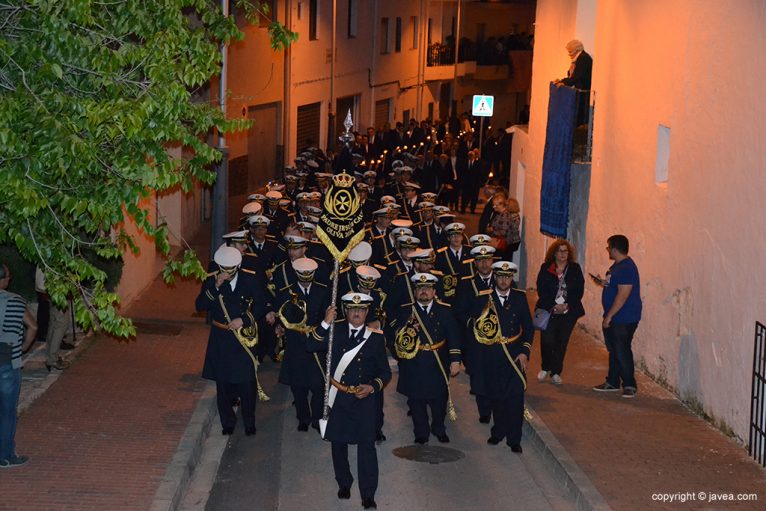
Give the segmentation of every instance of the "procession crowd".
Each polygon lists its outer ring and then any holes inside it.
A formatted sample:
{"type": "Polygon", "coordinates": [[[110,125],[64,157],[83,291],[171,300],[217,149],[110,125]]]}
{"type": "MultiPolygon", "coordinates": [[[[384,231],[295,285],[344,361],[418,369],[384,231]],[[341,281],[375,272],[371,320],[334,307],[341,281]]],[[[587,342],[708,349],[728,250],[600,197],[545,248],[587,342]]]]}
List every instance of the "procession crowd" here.
{"type": "MultiPolygon", "coordinates": [[[[397,392],[405,396],[415,444],[426,444],[432,436],[440,443],[450,443],[445,420],[456,416],[450,393],[450,379],[464,370],[469,376],[480,423],[491,424],[487,443],[493,446],[505,441],[514,453],[522,453],[521,440],[528,361],[535,328],[525,293],[513,286],[518,269],[511,259],[520,242],[518,205],[501,190],[491,196],[480,223],[482,232],[470,234],[449,207],[453,197],[442,187],[424,185],[414,168],[429,148],[416,155],[397,145],[373,158],[353,151],[364,147],[357,143],[330,159],[318,148],[306,148],[296,159],[296,166],[286,168],[283,179],[252,195],[242,209],[241,230],[226,234],[195,303],[198,310],[209,312],[211,331],[202,377],[216,381],[222,434],[232,434],[236,425],[234,402],[239,404],[246,435],[256,434],[255,401],[268,399],[257,380],[257,366],[268,357],[281,363],[279,381],[291,388],[299,432],[315,429],[330,442],[339,498],[349,498],[353,479],[348,462],[348,445],[358,445],[358,481],[364,509],[374,508],[378,477],[376,444],[385,441],[383,407],[385,390],[392,376],[388,361],[389,354],[398,364],[397,392]],[[354,235],[349,253],[339,253],[318,225],[326,210],[358,207],[365,226],[354,235]]],[[[543,369],[537,377],[560,385],[566,344],[577,320],[582,314],[583,274],[574,259],[574,248],[565,240],[554,241],[538,276],[539,308],[547,313],[535,319],[547,333],[542,341],[543,369]]],[[[619,388],[621,375],[610,374],[610,383],[619,388]]]]}

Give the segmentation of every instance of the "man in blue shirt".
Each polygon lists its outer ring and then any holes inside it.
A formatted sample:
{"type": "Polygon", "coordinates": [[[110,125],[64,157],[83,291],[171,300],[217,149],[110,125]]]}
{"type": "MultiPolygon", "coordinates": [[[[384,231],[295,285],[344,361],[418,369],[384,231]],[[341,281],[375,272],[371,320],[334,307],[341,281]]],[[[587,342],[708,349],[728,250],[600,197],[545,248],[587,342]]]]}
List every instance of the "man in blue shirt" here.
{"type": "Polygon", "coordinates": [[[623,235],[614,235],[607,239],[609,258],[615,262],[607,272],[605,280],[598,276],[593,279],[603,286],[602,301],[604,312],[602,327],[606,346],[609,353],[609,368],[605,383],[593,387],[593,391],[604,392],[619,391],[622,384],[622,398],[635,398],[637,389],[634,371],[634,360],[631,345],[633,337],[641,318],[642,308],[639,273],[635,262],[628,256],[629,248],[629,240],[623,235]]]}

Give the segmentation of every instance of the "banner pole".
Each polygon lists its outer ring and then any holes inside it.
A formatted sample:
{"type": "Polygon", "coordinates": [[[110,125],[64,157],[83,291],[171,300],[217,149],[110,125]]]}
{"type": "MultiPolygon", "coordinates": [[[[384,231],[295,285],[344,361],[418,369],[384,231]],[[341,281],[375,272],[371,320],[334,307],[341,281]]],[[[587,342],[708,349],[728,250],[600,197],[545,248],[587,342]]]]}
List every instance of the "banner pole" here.
{"type": "MultiPolygon", "coordinates": [[[[325,388],[323,408],[323,420],[327,420],[329,416],[329,396],[330,384],[332,376],[331,372],[332,356],[332,351],[334,332],[335,320],[330,325],[328,335],[328,348],[326,360],[326,369],[325,388]]],[[[338,259],[334,259],[334,265],[332,290],[331,299],[331,304],[333,305],[337,304],[338,282],[339,267],[340,265],[338,259]]]]}

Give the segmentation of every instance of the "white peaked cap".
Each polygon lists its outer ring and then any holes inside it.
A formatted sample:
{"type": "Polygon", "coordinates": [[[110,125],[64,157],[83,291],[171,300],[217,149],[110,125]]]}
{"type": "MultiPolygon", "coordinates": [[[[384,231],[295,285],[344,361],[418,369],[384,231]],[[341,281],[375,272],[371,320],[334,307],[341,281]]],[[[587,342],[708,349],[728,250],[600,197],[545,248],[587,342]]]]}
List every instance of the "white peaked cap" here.
{"type": "Polygon", "coordinates": [[[247,202],[242,209],[242,213],[248,215],[253,215],[257,214],[261,212],[262,208],[261,204],[257,202],[247,202]]]}
{"type": "Polygon", "coordinates": [[[372,247],[368,242],[362,241],[353,248],[349,254],[348,258],[353,261],[364,261],[368,260],[371,256],[372,252],[372,247]]]}
{"type": "Polygon", "coordinates": [[[226,267],[226,268],[239,266],[242,261],[242,254],[236,248],[223,245],[217,249],[214,255],[214,259],[215,263],[222,267],[226,267]]]}
{"type": "Polygon", "coordinates": [[[360,278],[369,279],[373,279],[378,280],[381,276],[380,272],[376,268],[367,265],[363,265],[356,268],[356,273],[360,278]]]}
{"type": "Polygon", "coordinates": [[[302,273],[311,272],[315,271],[318,267],[318,263],[310,258],[303,257],[295,260],[291,263],[294,270],[302,273]]]}

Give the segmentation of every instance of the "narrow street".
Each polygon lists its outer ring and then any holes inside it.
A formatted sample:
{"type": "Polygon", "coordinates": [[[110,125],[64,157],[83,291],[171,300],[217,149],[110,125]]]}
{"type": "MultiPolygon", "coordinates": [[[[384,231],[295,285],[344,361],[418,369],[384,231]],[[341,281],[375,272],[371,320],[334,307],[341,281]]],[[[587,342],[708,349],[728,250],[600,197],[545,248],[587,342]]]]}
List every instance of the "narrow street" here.
{"type": "MultiPolygon", "coordinates": [[[[474,403],[468,392],[468,379],[463,374],[452,382],[452,392],[458,412],[458,421],[447,425],[451,443],[441,444],[433,437],[426,447],[413,446],[411,420],[406,415],[405,399],[395,392],[396,375],[386,390],[384,431],[388,439],[378,446],[380,481],[376,500],[379,509],[466,510],[476,509],[495,510],[508,509],[511,504],[525,510],[575,510],[574,501],[548,471],[530,442],[525,443],[523,455],[513,454],[505,444],[493,447],[486,444],[490,427],[479,423],[474,403]],[[428,455],[433,463],[405,459],[397,455],[400,449],[415,457],[428,455]]],[[[288,511],[307,509],[328,510],[361,509],[358,488],[354,485],[350,501],[341,501],[336,498],[337,485],[334,479],[329,444],[321,440],[314,430],[304,433],[297,431],[289,388],[276,383],[277,367],[268,361],[263,367],[262,380],[272,401],[258,404],[257,417],[258,434],[253,438],[245,437],[240,426],[225,446],[212,488],[198,478],[193,481],[182,509],[206,509],[210,511],[227,511],[261,509],[288,511]],[[209,488],[210,494],[205,508],[202,501],[209,488]]],[[[222,443],[218,426],[215,422],[205,450],[220,449],[222,443]]],[[[353,447],[350,458],[352,473],[357,471],[353,447]]]]}

